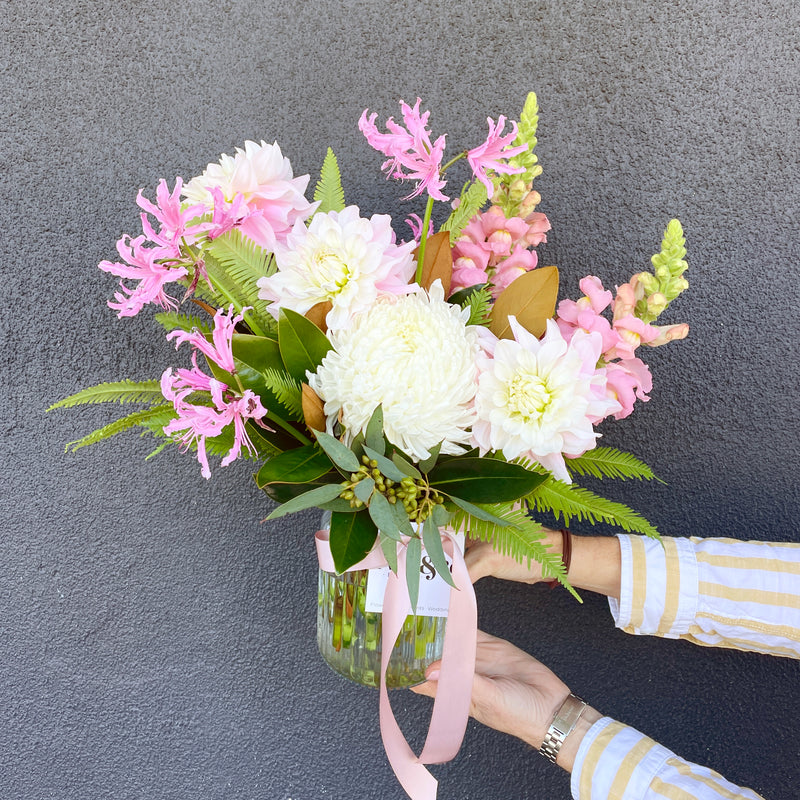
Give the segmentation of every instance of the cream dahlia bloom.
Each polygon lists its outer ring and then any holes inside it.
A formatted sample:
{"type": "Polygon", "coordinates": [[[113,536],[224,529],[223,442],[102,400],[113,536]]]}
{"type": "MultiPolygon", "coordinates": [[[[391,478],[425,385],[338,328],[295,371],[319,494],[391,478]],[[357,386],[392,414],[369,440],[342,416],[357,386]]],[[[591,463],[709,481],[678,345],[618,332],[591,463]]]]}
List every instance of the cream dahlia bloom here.
{"type": "Polygon", "coordinates": [[[438,280],[427,293],[420,289],[410,295],[381,297],[366,311],[356,316],[348,329],[332,331],[329,337],[333,346],[314,375],[309,374],[309,383],[324,401],[329,433],[340,414],[348,443],[365,428],[377,406],[382,405],[385,433],[388,439],[416,461],[428,458],[431,448],[442,442],[441,453],[457,454],[463,452],[470,439],[469,429],[475,419],[473,404],[476,387],[476,357],[480,349],[478,327],[467,325],[468,312],[446,302],[441,284],[438,280]]]}
{"type": "Polygon", "coordinates": [[[250,238],[271,251],[276,242],[283,240],[297,220],[306,220],[313,212],[317,205],[308,202],[304,195],[309,179],[308,175],[294,178],[290,161],[283,156],[277,142],[270,145],[263,141],[259,144],[246,140],[244,149],[237,147],[234,157],[223,154],[219,162],[209,164],[202,174],[192,179],[184,186],[182,197],[189,202],[203,204],[211,210],[214,206],[214,190],[220,190],[224,204],[232,205],[240,195],[242,205],[236,212],[243,219],[237,226],[250,238]]]}
{"type": "Polygon", "coordinates": [[[318,303],[330,301],[332,306],[326,320],[329,330],[345,328],[354,315],[370,308],[381,293],[404,294],[411,290],[408,284],[415,267],[412,254],[416,242],[396,245],[389,215],[374,215],[370,219],[360,218],[358,206],[350,206],[341,211],[315,214],[308,227],[298,222],[287,238],[285,246],[276,246],[275,253],[278,270],[273,276],[258,279],[259,297],[272,302],[268,309],[277,317],[282,306],[303,314],[318,303]]]}
{"type": "Polygon", "coordinates": [[[473,440],[482,451],[501,451],[506,459],[527,458],[538,462],[562,481],[571,482],[563,456],[577,456],[594,447],[600,434],[594,431],[593,425],[620,408],[616,400],[607,397],[605,370],[595,368],[602,352],[602,340],[600,334],[576,331],[569,343],[565,341],[555,321],[548,320],[546,333],[541,341],[526,330],[511,315],[509,319],[515,338],[495,341],[493,357],[482,353],[478,360],[480,374],[475,404],[478,419],[473,427],[473,440]]]}

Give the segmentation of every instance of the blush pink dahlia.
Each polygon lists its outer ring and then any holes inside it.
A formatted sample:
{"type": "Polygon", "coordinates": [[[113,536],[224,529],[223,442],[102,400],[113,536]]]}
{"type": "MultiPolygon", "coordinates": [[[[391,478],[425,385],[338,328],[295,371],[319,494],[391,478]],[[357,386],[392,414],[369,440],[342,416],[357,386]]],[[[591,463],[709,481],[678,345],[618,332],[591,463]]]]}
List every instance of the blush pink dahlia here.
{"type": "Polygon", "coordinates": [[[484,354],[478,358],[479,376],[475,404],[477,420],[473,426],[473,440],[482,452],[501,451],[506,459],[524,458],[538,462],[562,481],[571,482],[563,457],[577,456],[594,447],[599,436],[592,425],[620,408],[617,401],[607,396],[605,370],[595,368],[601,352],[601,337],[593,333],[577,332],[569,343],[564,340],[555,322],[549,319],[544,337],[540,341],[509,316],[515,339],[503,339],[495,341],[492,355],[484,354]]]}
{"type": "Polygon", "coordinates": [[[278,271],[271,276],[258,279],[259,297],[272,302],[268,310],[276,317],[283,306],[303,315],[316,304],[329,301],[333,304],[326,321],[330,330],[343,329],[354,315],[371,307],[379,295],[408,293],[412,288],[408,286],[415,269],[412,253],[416,242],[397,245],[389,215],[375,215],[368,219],[360,218],[358,206],[350,206],[339,212],[317,213],[307,227],[299,221],[287,237],[285,245],[278,245],[274,248],[278,271]]]}
{"type": "Polygon", "coordinates": [[[183,195],[187,201],[203,204],[211,210],[221,198],[224,205],[236,206],[237,226],[245,235],[266,249],[272,250],[276,241],[282,241],[297,220],[306,220],[317,206],[308,202],[304,195],[309,179],[308,175],[295,178],[289,160],[283,157],[279,145],[246,141],[244,149],[237,148],[234,158],[224,154],[218,163],[209,164],[203,173],[186,184],[183,195]],[[215,187],[221,189],[221,196],[214,193],[215,187]]]}

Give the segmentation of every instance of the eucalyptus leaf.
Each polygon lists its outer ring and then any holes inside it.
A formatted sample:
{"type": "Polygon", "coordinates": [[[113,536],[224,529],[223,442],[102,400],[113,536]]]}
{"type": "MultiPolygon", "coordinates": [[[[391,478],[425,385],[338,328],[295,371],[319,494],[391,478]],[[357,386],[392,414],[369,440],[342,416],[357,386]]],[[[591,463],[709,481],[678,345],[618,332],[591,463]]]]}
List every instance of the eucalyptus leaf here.
{"type": "Polygon", "coordinates": [[[450,522],[452,515],[446,510],[444,506],[440,504],[437,504],[433,506],[432,515],[434,521],[438,528],[445,528],[450,522]]]}
{"type": "Polygon", "coordinates": [[[392,461],[371,448],[365,444],[363,447],[364,453],[369,459],[377,461],[378,468],[383,475],[393,481],[398,482],[402,481],[406,476],[392,461]]]}
{"type": "Polygon", "coordinates": [[[409,596],[411,603],[412,614],[416,614],[416,610],[419,594],[420,566],[422,544],[420,538],[414,537],[409,540],[407,547],[406,562],[406,578],[409,596]]]}
{"type": "Polygon", "coordinates": [[[369,512],[373,521],[381,532],[394,540],[400,540],[401,536],[401,532],[394,514],[392,510],[392,506],[382,493],[375,493],[369,505],[369,512]]]}
{"type": "Polygon", "coordinates": [[[422,472],[425,473],[429,472],[435,465],[438,459],[443,442],[439,442],[435,447],[431,448],[429,457],[419,462],[419,467],[422,472]]]}
{"type": "Polygon", "coordinates": [[[444,552],[439,529],[432,517],[428,517],[423,524],[422,537],[426,552],[434,568],[450,586],[456,588],[444,552]]]}
{"type": "Polygon", "coordinates": [[[382,532],[380,534],[380,542],[381,548],[388,565],[392,572],[397,573],[398,562],[397,549],[397,542],[382,532]]]}
{"type": "Polygon", "coordinates": [[[466,512],[471,516],[484,521],[490,522],[499,527],[506,527],[512,523],[499,517],[480,507],[455,496],[449,495],[451,501],[460,508],[466,512]]]}
{"type": "Polygon", "coordinates": [[[371,477],[367,477],[356,483],[353,489],[355,495],[362,503],[367,504],[369,501],[374,489],[375,483],[371,477]]]}
{"type": "Polygon", "coordinates": [[[383,435],[383,413],[382,406],[378,405],[375,409],[366,428],[365,435],[365,443],[374,451],[384,455],[385,451],[385,441],[383,435]]]}
{"type": "Polygon", "coordinates": [[[401,534],[411,537],[414,536],[414,530],[402,503],[398,502],[394,504],[389,504],[391,511],[394,516],[397,526],[401,534]]]}
{"type": "Polygon", "coordinates": [[[422,480],[422,475],[417,468],[402,456],[396,452],[392,454],[392,461],[403,474],[416,480],[422,480]]]}
{"type": "Polygon", "coordinates": [[[322,431],[313,431],[319,444],[334,464],[348,473],[357,472],[360,466],[359,460],[353,452],[344,444],[334,437],[322,431]]]}
{"type": "Polygon", "coordinates": [[[276,519],[285,515],[310,508],[316,507],[335,498],[339,497],[342,490],[341,484],[327,484],[315,488],[298,496],[276,508],[271,514],[266,517],[267,520],[276,519]]]}
{"type": "Polygon", "coordinates": [[[366,511],[362,511],[354,514],[335,512],[331,514],[330,539],[330,547],[336,572],[341,574],[364,558],[374,546],[378,533],[377,529],[366,511]]]}

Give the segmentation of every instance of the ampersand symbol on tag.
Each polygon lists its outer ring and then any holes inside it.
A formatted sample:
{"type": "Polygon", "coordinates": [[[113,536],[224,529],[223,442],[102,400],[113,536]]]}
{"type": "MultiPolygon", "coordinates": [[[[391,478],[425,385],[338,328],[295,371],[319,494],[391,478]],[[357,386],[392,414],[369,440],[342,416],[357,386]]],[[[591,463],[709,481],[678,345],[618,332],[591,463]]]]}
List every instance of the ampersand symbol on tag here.
{"type": "Polygon", "coordinates": [[[436,577],[437,573],[428,556],[426,555],[421,558],[420,572],[425,576],[426,580],[431,580],[436,577]]]}

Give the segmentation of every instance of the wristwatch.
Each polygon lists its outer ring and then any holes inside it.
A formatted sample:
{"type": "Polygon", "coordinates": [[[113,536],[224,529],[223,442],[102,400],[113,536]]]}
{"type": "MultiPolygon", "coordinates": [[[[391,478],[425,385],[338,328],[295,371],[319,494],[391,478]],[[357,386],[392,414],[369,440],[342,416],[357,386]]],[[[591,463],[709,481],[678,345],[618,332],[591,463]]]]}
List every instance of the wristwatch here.
{"type": "Polygon", "coordinates": [[[587,703],[573,694],[569,694],[557,711],[545,735],[540,751],[543,756],[555,764],[559,752],[565,740],[574,728],[587,705],[587,703]]]}

